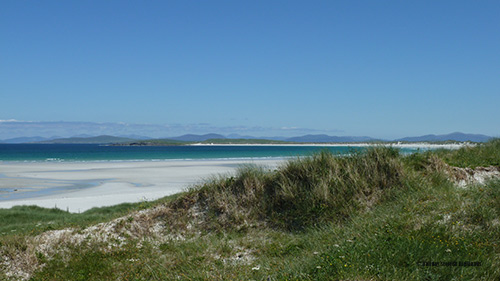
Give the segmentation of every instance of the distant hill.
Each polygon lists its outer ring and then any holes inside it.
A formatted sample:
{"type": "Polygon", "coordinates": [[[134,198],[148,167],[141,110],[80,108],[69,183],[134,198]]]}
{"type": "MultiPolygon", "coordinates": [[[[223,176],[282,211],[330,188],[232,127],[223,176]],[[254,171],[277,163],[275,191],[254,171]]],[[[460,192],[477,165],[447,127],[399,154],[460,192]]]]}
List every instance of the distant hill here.
{"type": "Polygon", "coordinates": [[[230,134],[225,137],[228,139],[252,139],[267,140],[282,141],[286,141],[287,137],[274,136],[272,137],[266,137],[262,136],[258,137],[248,135],[230,134]]]}
{"type": "Polygon", "coordinates": [[[193,142],[200,142],[205,141],[209,139],[223,139],[227,138],[222,135],[218,134],[211,134],[199,135],[191,134],[187,134],[177,137],[170,137],[167,139],[172,140],[178,141],[193,142]]]}
{"type": "Polygon", "coordinates": [[[311,143],[337,143],[360,142],[365,142],[373,141],[377,140],[370,137],[360,136],[362,137],[344,136],[330,136],[322,134],[318,134],[320,135],[306,135],[298,137],[287,138],[286,141],[292,142],[311,143]]]}
{"type": "Polygon", "coordinates": [[[88,138],[95,137],[95,135],[83,134],[79,134],[77,135],[73,135],[72,138],[88,138]]]}
{"type": "Polygon", "coordinates": [[[177,146],[190,144],[194,142],[190,142],[182,141],[167,139],[150,139],[146,140],[136,140],[129,142],[114,143],[111,145],[120,146],[177,146]]]}
{"type": "Polygon", "coordinates": [[[130,134],[128,135],[118,135],[118,137],[127,138],[137,140],[145,140],[154,139],[151,137],[142,135],[130,134]]]}
{"type": "Polygon", "coordinates": [[[90,137],[81,137],[63,138],[45,141],[38,142],[38,143],[57,144],[100,144],[123,143],[136,141],[134,139],[117,137],[105,135],[100,135],[102,136],[90,137]]]}
{"type": "Polygon", "coordinates": [[[241,138],[243,139],[209,139],[205,141],[204,141],[200,143],[207,144],[286,144],[290,142],[265,139],[259,139],[253,138],[249,139],[245,139],[241,138]]]}
{"type": "Polygon", "coordinates": [[[396,141],[417,142],[421,142],[426,141],[430,142],[451,141],[456,141],[463,142],[467,141],[476,142],[485,142],[492,138],[492,137],[484,135],[478,134],[467,134],[459,132],[449,133],[451,134],[441,135],[435,135],[433,134],[415,137],[407,137],[396,140],[396,141]]]}
{"type": "Polygon", "coordinates": [[[49,138],[39,137],[40,136],[37,136],[33,137],[20,137],[3,140],[0,141],[0,143],[18,144],[21,143],[29,143],[36,142],[45,141],[49,140],[49,138]]]}
{"type": "MultiPolygon", "coordinates": [[[[256,137],[248,135],[232,134],[230,134],[225,137],[228,139],[259,139],[257,138],[259,137],[256,137]]],[[[267,138],[259,138],[260,139],[269,139],[267,138]]]]}

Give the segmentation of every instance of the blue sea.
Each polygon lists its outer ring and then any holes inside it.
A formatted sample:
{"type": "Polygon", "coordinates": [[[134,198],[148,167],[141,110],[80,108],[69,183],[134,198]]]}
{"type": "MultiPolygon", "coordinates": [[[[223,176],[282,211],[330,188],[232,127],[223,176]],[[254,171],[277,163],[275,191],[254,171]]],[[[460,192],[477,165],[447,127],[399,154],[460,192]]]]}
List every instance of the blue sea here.
{"type": "MultiPolygon", "coordinates": [[[[322,150],[328,150],[335,154],[343,155],[364,149],[364,148],[344,146],[281,146],[277,145],[239,146],[221,146],[217,145],[197,146],[109,146],[89,144],[0,144],[0,161],[21,161],[34,162],[57,161],[78,161],[146,161],[155,160],[159,161],[163,160],[216,159],[242,159],[265,158],[280,158],[297,157],[311,155],[322,150]]],[[[402,152],[409,153],[416,151],[416,149],[402,149],[402,152]]]]}

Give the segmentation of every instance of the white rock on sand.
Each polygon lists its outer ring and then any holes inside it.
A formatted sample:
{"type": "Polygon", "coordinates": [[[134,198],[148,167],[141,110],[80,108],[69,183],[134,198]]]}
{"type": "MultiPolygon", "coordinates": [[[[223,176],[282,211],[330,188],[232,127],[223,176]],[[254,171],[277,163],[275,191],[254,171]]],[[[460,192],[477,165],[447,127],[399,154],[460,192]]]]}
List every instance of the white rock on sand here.
{"type": "Polygon", "coordinates": [[[37,162],[33,163],[11,162],[0,162],[1,179],[0,184],[0,190],[11,190],[0,194],[0,208],[8,208],[19,205],[35,205],[48,208],[55,207],[72,212],[83,212],[94,207],[110,206],[127,202],[136,202],[153,200],[182,191],[188,187],[201,182],[215,175],[233,173],[241,164],[254,164],[266,166],[273,168],[283,161],[275,159],[260,160],[185,160],[136,162],[132,161],[118,162],[37,162]],[[11,199],[14,194],[17,199],[11,199]],[[86,185],[91,187],[82,187],[86,185]]]}

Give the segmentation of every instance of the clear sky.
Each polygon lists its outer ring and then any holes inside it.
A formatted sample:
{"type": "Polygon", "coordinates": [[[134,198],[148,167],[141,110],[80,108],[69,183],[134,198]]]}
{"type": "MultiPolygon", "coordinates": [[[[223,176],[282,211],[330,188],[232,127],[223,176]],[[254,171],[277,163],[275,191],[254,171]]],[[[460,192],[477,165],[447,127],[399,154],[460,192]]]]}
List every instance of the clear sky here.
{"type": "Polygon", "coordinates": [[[442,134],[458,131],[500,136],[500,1],[290,1],[254,0],[242,1],[26,1],[5,0],[0,2],[0,119],[36,122],[82,122],[169,125],[193,134],[200,127],[227,134],[234,127],[239,134],[287,135],[305,132],[390,138],[428,134],[442,134]]]}

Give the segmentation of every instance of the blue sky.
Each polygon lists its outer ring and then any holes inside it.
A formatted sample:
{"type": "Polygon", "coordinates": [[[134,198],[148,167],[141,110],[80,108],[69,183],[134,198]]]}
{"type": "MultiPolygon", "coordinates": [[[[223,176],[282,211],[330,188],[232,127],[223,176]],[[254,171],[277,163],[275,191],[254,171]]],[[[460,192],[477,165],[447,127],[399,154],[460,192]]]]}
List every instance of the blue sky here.
{"type": "Polygon", "coordinates": [[[60,124],[62,132],[75,133],[75,124],[88,123],[129,124],[138,131],[141,126],[169,126],[177,129],[164,132],[165,136],[185,133],[230,132],[263,136],[319,133],[390,138],[428,134],[442,134],[458,131],[500,136],[500,1],[195,1],[0,1],[0,120],[19,120],[18,124],[39,124],[38,131],[14,130],[13,122],[0,122],[1,135],[32,134],[51,134],[44,130],[44,124],[60,124]]]}

